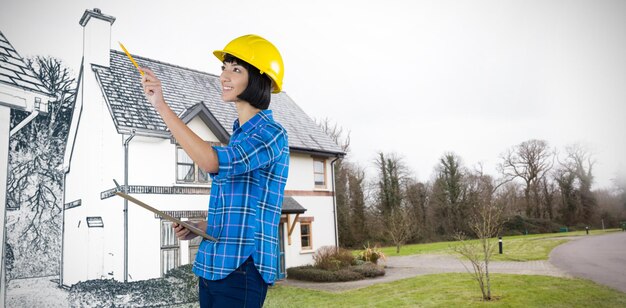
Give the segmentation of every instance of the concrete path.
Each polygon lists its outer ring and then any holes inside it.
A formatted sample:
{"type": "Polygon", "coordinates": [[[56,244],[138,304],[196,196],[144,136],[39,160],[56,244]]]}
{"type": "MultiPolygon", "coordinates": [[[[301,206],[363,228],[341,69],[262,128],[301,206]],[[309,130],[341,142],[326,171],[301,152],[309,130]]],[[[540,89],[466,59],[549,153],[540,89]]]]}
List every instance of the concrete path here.
{"type": "MultiPolygon", "coordinates": [[[[471,271],[471,265],[466,261],[462,261],[452,255],[438,255],[424,254],[422,255],[416,255],[396,257],[388,257],[386,262],[385,275],[381,277],[348,282],[324,283],[309,282],[290,279],[279,282],[279,284],[324,291],[333,292],[339,292],[366,287],[375,284],[389,282],[421,275],[452,272],[467,273],[464,263],[471,271]]],[[[525,274],[534,275],[544,275],[562,277],[572,277],[555,267],[545,260],[543,261],[515,262],[502,262],[492,261],[489,267],[491,273],[525,274]]]]}
{"type": "Polygon", "coordinates": [[[626,232],[618,232],[605,235],[580,237],[557,247],[550,253],[550,262],[560,269],[574,276],[589,279],[597,283],[606,285],[626,293],[626,232]]]}

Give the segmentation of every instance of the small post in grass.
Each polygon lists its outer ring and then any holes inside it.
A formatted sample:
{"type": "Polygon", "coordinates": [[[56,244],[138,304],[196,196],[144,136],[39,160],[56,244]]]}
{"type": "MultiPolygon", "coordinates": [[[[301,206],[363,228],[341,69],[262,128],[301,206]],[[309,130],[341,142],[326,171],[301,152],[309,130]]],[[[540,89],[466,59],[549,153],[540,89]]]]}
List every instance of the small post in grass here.
{"type": "Polygon", "coordinates": [[[503,249],[502,236],[499,236],[499,254],[503,254],[503,249]]]}
{"type": "Polygon", "coordinates": [[[587,226],[585,227],[586,231],[587,236],[589,233],[589,227],[587,226]]]}

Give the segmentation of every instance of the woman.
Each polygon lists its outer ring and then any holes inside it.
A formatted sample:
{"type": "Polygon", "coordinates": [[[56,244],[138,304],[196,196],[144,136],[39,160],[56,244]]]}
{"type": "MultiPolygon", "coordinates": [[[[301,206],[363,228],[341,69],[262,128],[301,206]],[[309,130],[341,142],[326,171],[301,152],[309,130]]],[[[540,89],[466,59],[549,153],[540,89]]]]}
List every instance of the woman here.
{"type": "MultiPolygon", "coordinates": [[[[147,98],[160,115],[178,143],[198,166],[211,175],[212,183],[207,220],[199,223],[198,227],[215,238],[217,242],[204,240],[200,246],[192,269],[199,277],[199,298],[201,307],[259,307],[263,305],[269,284],[273,284],[276,277],[278,242],[278,230],[285,184],[287,180],[289,161],[289,151],[286,130],[272,118],[272,111],[268,110],[272,92],[277,93],[281,91],[283,74],[283,62],[278,50],[268,41],[256,35],[246,35],[232,40],[223,50],[214,51],[214,55],[223,63],[220,79],[223,101],[235,104],[238,115],[233,127],[233,133],[227,146],[210,146],[180,120],[164,100],[160,81],[150,69],[143,68],[142,84],[147,98]]],[[[182,226],[175,224],[174,229],[179,240],[191,240],[195,235],[182,226]]]]}

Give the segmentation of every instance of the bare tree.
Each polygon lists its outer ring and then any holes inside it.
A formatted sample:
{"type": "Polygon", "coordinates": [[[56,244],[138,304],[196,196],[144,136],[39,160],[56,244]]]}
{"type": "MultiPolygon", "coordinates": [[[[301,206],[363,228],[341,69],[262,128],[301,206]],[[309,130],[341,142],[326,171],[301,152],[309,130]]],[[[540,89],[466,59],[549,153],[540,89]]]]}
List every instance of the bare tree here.
{"type": "Polygon", "coordinates": [[[570,170],[575,174],[579,181],[579,187],[582,221],[588,224],[591,223],[592,217],[594,216],[597,206],[597,202],[595,197],[591,190],[593,179],[592,171],[594,163],[595,163],[589,150],[579,144],[575,144],[566,147],[567,156],[565,164],[569,170],[570,170]]]}
{"type": "Polygon", "coordinates": [[[316,124],[321,127],[324,132],[335,141],[335,143],[341,147],[342,151],[349,152],[350,142],[350,131],[344,131],[344,128],[340,126],[336,123],[333,123],[329,118],[325,118],[319,121],[315,120],[316,124]]]}
{"type": "Polygon", "coordinates": [[[385,156],[385,154],[379,151],[376,163],[379,173],[379,179],[377,184],[378,188],[378,207],[381,213],[385,217],[389,217],[392,209],[401,207],[402,198],[401,183],[405,175],[405,167],[402,161],[398,156],[393,154],[385,156]]]}
{"type": "Polygon", "coordinates": [[[429,189],[427,185],[416,180],[408,179],[405,184],[405,200],[408,211],[416,225],[411,236],[413,240],[417,240],[419,236],[422,236],[428,228],[428,221],[427,217],[428,213],[429,197],[429,189]]]}
{"type": "Polygon", "coordinates": [[[432,199],[435,209],[435,218],[437,226],[437,232],[439,235],[454,234],[459,231],[464,232],[469,231],[467,228],[467,223],[465,219],[466,213],[466,206],[463,201],[466,191],[464,180],[467,169],[462,165],[461,158],[457,155],[451,152],[443,155],[436,169],[437,174],[436,179],[433,185],[432,199]]]}
{"type": "Polygon", "coordinates": [[[342,161],[337,161],[335,165],[335,193],[337,216],[337,224],[339,245],[342,247],[350,247],[356,244],[350,229],[350,223],[351,219],[350,210],[349,181],[350,171],[346,166],[346,163],[342,161]]]}
{"type": "Polygon", "coordinates": [[[411,238],[417,227],[412,216],[408,207],[404,206],[402,206],[395,208],[391,209],[391,212],[388,218],[388,222],[386,230],[386,234],[389,236],[392,242],[396,247],[396,253],[400,253],[401,246],[405,244],[407,240],[411,238]]]}
{"type": "Polygon", "coordinates": [[[547,218],[553,221],[554,215],[554,209],[555,197],[557,190],[555,183],[546,176],[542,178],[541,183],[542,194],[545,211],[543,212],[547,213],[547,218]]]}
{"type": "Polygon", "coordinates": [[[547,141],[534,139],[523,142],[509,150],[502,156],[502,161],[499,167],[502,174],[507,178],[512,180],[518,178],[522,179],[525,185],[524,194],[526,205],[526,215],[540,218],[545,215],[545,208],[542,207],[541,192],[541,181],[552,168],[554,161],[554,152],[549,149],[547,141]]]}
{"type": "Polygon", "coordinates": [[[401,158],[393,154],[389,155],[379,152],[376,164],[378,168],[379,178],[377,184],[377,207],[379,217],[383,220],[383,224],[385,229],[383,233],[390,237],[391,241],[396,245],[398,252],[400,248],[413,233],[412,229],[415,223],[411,215],[407,215],[405,196],[403,189],[403,184],[407,179],[406,175],[408,171],[401,158]]]}
{"type": "Polygon", "coordinates": [[[350,229],[353,235],[352,236],[356,244],[362,245],[369,237],[369,232],[366,223],[366,198],[364,190],[366,177],[365,172],[361,167],[355,164],[349,164],[346,169],[349,170],[348,179],[348,190],[350,213],[350,229]]]}
{"type": "Polygon", "coordinates": [[[456,238],[460,241],[460,245],[454,247],[454,250],[469,261],[472,267],[472,271],[465,267],[471,273],[478,284],[484,300],[491,300],[491,278],[489,272],[489,264],[497,243],[495,237],[499,235],[506,219],[504,217],[504,207],[496,202],[495,193],[502,186],[510,182],[510,179],[503,179],[496,184],[491,176],[483,174],[482,165],[479,165],[480,168],[468,174],[465,181],[467,189],[467,196],[465,200],[469,206],[469,211],[467,219],[470,228],[478,240],[473,242],[466,240],[464,233],[458,233],[456,238]]]}
{"type": "MultiPolygon", "coordinates": [[[[62,162],[72,113],[76,87],[76,83],[69,70],[57,59],[46,57],[36,57],[27,61],[44,85],[57,98],[49,104],[48,113],[44,116],[38,116],[10,138],[9,165],[9,175],[7,181],[7,208],[11,210],[7,217],[7,243],[11,245],[15,259],[13,271],[20,274],[13,273],[9,276],[25,276],[54,274],[58,267],[53,265],[59,261],[62,204],[60,198],[62,190],[62,174],[58,168],[62,162]]],[[[16,125],[28,115],[15,110],[12,115],[11,124],[16,125]]]]}
{"type": "Polygon", "coordinates": [[[482,293],[483,300],[491,300],[491,279],[489,269],[489,263],[495,249],[497,241],[494,238],[501,232],[502,226],[505,220],[503,215],[504,211],[503,207],[494,202],[494,195],[497,189],[506,182],[506,180],[495,186],[491,177],[482,173],[482,170],[468,175],[467,180],[466,179],[468,194],[466,201],[469,205],[468,222],[470,228],[478,240],[473,242],[466,240],[464,233],[458,233],[457,238],[461,243],[453,249],[467,259],[471,263],[473,277],[477,282],[482,293]]]}
{"type": "Polygon", "coordinates": [[[560,218],[565,225],[569,226],[574,225],[577,221],[578,203],[578,192],[575,186],[576,175],[567,168],[562,165],[556,169],[554,177],[559,187],[561,203],[559,208],[560,218]]]}

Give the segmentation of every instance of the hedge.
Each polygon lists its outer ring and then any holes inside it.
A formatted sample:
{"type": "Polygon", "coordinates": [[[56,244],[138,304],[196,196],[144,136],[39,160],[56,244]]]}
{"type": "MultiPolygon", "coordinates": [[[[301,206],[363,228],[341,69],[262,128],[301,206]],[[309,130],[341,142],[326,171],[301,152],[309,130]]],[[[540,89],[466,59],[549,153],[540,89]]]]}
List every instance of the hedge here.
{"type": "Polygon", "coordinates": [[[185,265],[172,270],[166,274],[164,278],[158,278],[141,281],[129,282],[125,283],[113,280],[91,280],[77,283],[70,288],[68,299],[70,307],[136,307],[157,306],[197,302],[198,298],[198,292],[197,288],[198,280],[191,270],[192,265],[185,265]]]}
{"type": "Polygon", "coordinates": [[[384,275],[385,273],[384,269],[377,265],[367,262],[363,264],[351,266],[336,270],[325,270],[309,265],[287,268],[287,278],[292,279],[319,282],[338,282],[351,281],[380,276],[384,275]]]}

